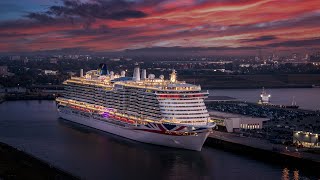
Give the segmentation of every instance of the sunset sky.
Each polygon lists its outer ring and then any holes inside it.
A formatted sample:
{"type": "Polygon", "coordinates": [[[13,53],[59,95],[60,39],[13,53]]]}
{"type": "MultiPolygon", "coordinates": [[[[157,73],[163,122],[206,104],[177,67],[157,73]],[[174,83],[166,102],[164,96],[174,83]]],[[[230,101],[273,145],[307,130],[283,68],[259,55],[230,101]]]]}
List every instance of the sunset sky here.
{"type": "Polygon", "coordinates": [[[12,0],[8,1],[2,0],[0,4],[0,53],[15,52],[33,52],[53,50],[58,51],[65,51],[76,49],[86,52],[103,52],[122,51],[128,49],[138,52],[175,52],[179,53],[190,52],[243,54],[252,53],[260,49],[279,52],[287,52],[296,51],[300,52],[313,51],[320,47],[320,0],[186,0],[98,0],[12,0]]]}

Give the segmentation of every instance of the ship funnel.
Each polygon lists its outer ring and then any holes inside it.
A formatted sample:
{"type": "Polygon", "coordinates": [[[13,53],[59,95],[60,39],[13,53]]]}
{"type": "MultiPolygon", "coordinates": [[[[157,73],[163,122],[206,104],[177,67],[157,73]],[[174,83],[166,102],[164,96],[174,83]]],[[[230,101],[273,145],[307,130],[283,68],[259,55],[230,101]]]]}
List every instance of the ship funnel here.
{"type": "Polygon", "coordinates": [[[148,78],[145,76],[147,76],[146,71],[146,69],[142,69],[142,72],[141,79],[144,80],[148,78]]]}
{"type": "Polygon", "coordinates": [[[108,75],[109,73],[108,69],[107,68],[106,64],[102,63],[99,65],[98,71],[100,75],[108,75]]]}
{"type": "Polygon", "coordinates": [[[135,81],[140,81],[140,69],[137,63],[136,62],[136,67],[134,68],[133,79],[135,81]]]}
{"type": "Polygon", "coordinates": [[[80,77],[83,77],[83,69],[80,69],[80,77]]]}
{"type": "Polygon", "coordinates": [[[125,71],[121,71],[121,77],[125,77],[126,72],[125,71]]]}
{"type": "Polygon", "coordinates": [[[170,75],[170,81],[171,83],[175,83],[176,81],[176,79],[177,75],[175,70],[172,70],[172,73],[170,75]]]}
{"type": "Polygon", "coordinates": [[[114,72],[112,71],[110,71],[110,79],[113,80],[114,78],[114,72]]]}

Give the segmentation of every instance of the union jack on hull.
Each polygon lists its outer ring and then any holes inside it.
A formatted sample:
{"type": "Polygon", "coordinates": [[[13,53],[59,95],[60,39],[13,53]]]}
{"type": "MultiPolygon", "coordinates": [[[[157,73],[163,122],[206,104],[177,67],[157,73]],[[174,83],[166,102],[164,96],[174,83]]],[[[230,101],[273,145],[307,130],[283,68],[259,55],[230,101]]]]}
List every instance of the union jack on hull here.
{"type": "Polygon", "coordinates": [[[149,123],[139,128],[135,128],[133,129],[138,130],[150,132],[162,134],[169,134],[171,132],[185,132],[186,126],[182,126],[167,124],[165,124],[149,123]]]}
{"type": "Polygon", "coordinates": [[[147,132],[163,134],[168,135],[181,136],[190,135],[194,135],[197,133],[203,132],[204,131],[208,131],[208,129],[207,128],[203,128],[195,127],[192,129],[191,130],[186,127],[188,126],[183,126],[168,124],[149,123],[145,125],[140,127],[141,128],[134,128],[134,130],[146,131],[147,132]]]}

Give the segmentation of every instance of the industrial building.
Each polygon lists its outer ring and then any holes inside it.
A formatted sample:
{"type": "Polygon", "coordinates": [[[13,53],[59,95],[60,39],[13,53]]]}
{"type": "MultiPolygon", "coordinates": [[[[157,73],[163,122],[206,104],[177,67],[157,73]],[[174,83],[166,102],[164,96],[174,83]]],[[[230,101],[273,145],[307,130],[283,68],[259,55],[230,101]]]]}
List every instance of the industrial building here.
{"type": "Polygon", "coordinates": [[[210,117],[216,122],[218,126],[222,126],[226,128],[227,132],[234,132],[238,131],[242,129],[262,129],[264,120],[265,121],[267,121],[270,119],[266,118],[259,118],[255,117],[247,116],[236,114],[210,110],[209,113],[210,117]]]}
{"type": "Polygon", "coordinates": [[[320,134],[308,132],[300,131],[294,131],[293,134],[293,143],[299,145],[297,146],[301,146],[311,148],[320,148],[320,144],[319,142],[320,138],[320,134]]]}

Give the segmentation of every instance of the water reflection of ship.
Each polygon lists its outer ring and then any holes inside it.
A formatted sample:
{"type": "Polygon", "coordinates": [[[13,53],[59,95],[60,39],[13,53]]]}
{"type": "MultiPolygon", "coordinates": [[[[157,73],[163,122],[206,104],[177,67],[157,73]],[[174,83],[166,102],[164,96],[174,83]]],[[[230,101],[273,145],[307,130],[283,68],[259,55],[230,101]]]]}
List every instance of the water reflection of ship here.
{"type": "MultiPolygon", "coordinates": [[[[210,158],[205,156],[209,152],[203,153],[196,153],[192,151],[183,150],[170,148],[142,143],[107,133],[109,136],[105,136],[105,132],[94,129],[62,119],[58,119],[61,124],[61,129],[66,133],[76,137],[85,138],[85,140],[80,144],[89,142],[93,144],[83,145],[82,150],[73,152],[80,154],[84,152],[88,153],[93,152],[91,155],[75,160],[79,163],[87,160],[89,163],[98,164],[98,166],[89,166],[87,172],[98,172],[95,174],[90,174],[85,179],[105,179],[107,170],[104,168],[119,170],[119,172],[115,172],[109,175],[113,179],[177,179],[172,177],[172,175],[181,175],[181,177],[187,176],[191,179],[197,179],[200,177],[204,177],[213,169],[210,158]],[[142,170],[140,169],[147,169],[149,170],[142,173],[136,173],[142,170]],[[123,169],[125,169],[127,173],[121,173],[123,169]],[[139,166],[137,166],[137,162],[139,162],[139,166]],[[103,162],[103,166],[99,164],[103,162]],[[150,164],[152,164],[152,168],[150,168],[150,164]],[[155,178],[155,173],[158,176],[155,178]]],[[[64,143],[65,148],[73,149],[75,145],[78,147],[80,142],[70,143],[64,143]]]]}

